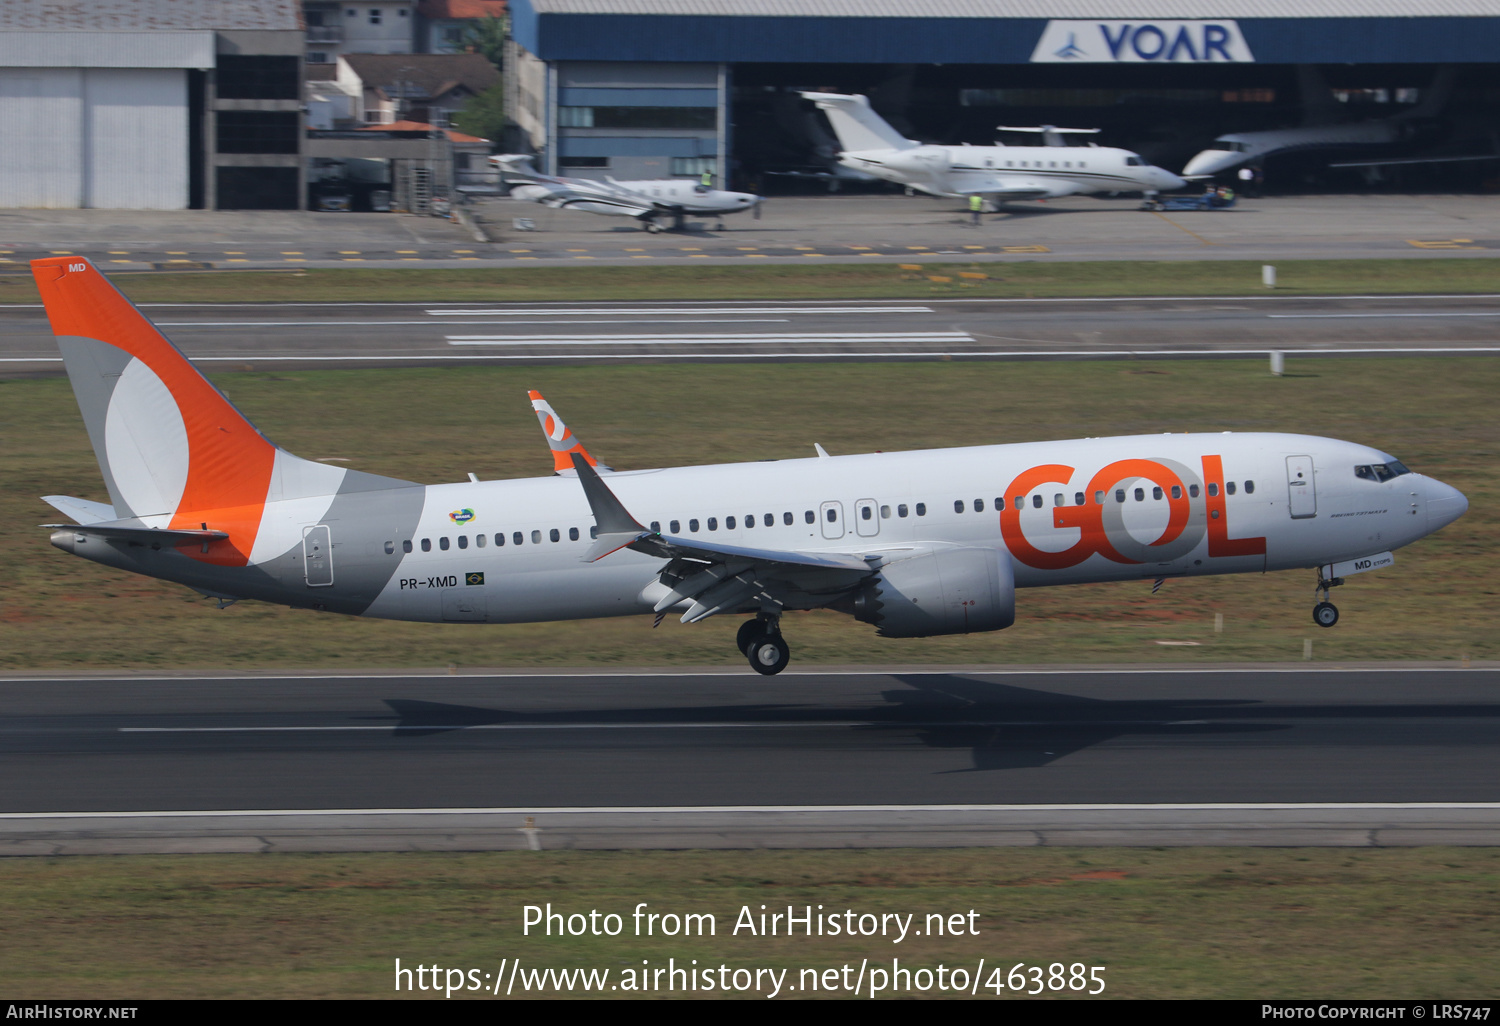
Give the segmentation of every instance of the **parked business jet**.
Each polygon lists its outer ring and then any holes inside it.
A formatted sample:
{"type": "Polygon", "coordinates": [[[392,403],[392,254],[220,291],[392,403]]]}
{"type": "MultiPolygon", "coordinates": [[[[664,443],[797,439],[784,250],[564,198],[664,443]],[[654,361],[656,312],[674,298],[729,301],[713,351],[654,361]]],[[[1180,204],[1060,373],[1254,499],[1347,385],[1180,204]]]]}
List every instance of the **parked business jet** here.
{"type": "Polygon", "coordinates": [[[535,171],[529,155],[502,154],[489,158],[506,175],[525,179],[526,183],[510,189],[511,198],[561,209],[578,210],[598,214],[635,217],[649,233],[666,230],[659,220],[664,217],[672,218],[672,229],[682,230],[686,216],[722,216],[755,207],[762,199],[758,196],[709,188],[692,179],[667,179],[624,181],[607,178],[601,181],[548,176],[535,171]]]}
{"type": "MultiPolygon", "coordinates": [[[[865,96],[814,92],[801,93],[825,111],[841,145],[840,164],[939,197],[958,197],[978,194],[998,202],[1106,192],[1141,191],[1152,197],[1161,191],[1182,188],[1187,182],[1170,172],[1151,165],[1134,152],[1108,147],[923,145],[900,134],[874,112],[865,96]]],[[[1053,127],[1053,139],[1061,133],[1053,127]]]]}
{"type": "Polygon", "coordinates": [[[1165,434],[834,456],[669,469],[605,472],[541,396],[531,398],[559,473],[543,478],[425,485],[301,459],[269,441],[85,258],[59,255],[31,265],[103,475],[109,502],[54,495],[43,499],[78,522],[49,525],[52,545],[101,564],[186,585],[225,604],[244,598],[368,617],[431,622],[511,623],[676,612],[689,624],[718,614],[744,616],[737,643],[757,673],[776,674],[791,657],[780,627],[784,612],[828,607],[848,613],[891,638],[1002,630],[1014,622],[1018,587],[1317,568],[1316,623],[1329,628],[1339,619],[1327,591],[1349,575],[1391,566],[1393,551],[1449,524],[1468,509],[1464,495],[1367,445],[1297,434],[1165,434]]]}

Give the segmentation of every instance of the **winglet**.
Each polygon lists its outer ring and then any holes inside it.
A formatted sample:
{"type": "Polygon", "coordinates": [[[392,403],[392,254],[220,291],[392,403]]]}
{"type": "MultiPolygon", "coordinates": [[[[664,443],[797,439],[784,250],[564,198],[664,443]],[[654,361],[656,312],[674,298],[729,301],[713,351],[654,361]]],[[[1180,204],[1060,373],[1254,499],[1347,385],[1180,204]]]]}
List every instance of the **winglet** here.
{"type": "Polygon", "coordinates": [[[649,530],[635,519],[600,478],[588,460],[585,452],[575,452],[570,456],[596,522],[597,530],[595,543],[581,559],[586,562],[594,562],[651,534],[649,530]]]}
{"type": "Polygon", "coordinates": [[[575,473],[571,457],[574,453],[581,455],[588,465],[610,471],[608,466],[601,466],[588,452],[538,391],[530,390],[528,394],[554,458],[554,474],[570,476],[575,473]]]}

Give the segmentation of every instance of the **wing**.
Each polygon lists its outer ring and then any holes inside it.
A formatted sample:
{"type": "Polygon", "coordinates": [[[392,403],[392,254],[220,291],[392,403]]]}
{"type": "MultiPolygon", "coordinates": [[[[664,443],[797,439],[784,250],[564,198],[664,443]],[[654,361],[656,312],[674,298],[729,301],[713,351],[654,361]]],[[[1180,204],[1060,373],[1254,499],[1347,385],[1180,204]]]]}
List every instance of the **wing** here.
{"type": "Polygon", "coordinates": [[[581,454],[573,453],[571,458],[597,523],[596,542],[582,558],[592,563],[624,547],[668,561],[660,572],[654,609],[658,614],[687,600],[692,603],[681,619],[685,623],[697,622],[717,613],[753,609],[779,612],[787,608],[819,608],[850,592],[878,569],[881,557],[832,552],[798,552],[719,544],[662,535],[641,525],[623,506],[581,454]]]}
{"type": "Polygon", "coordinates": [[[538,391],[532,389],[528,394],[554,458],[554,474],[568,476],[577,475],[570,456],[575,453],[580,454],[589,465],[607,471],[613,469],[597,462],[574,436],[572,432],[538,391]]]}
{"type": "Polygon", "coordinates": [[[1051,198],[1072,194],[1077,191],[1075,183],[1050,180],[1019,175],[990,174],[986,175],[965,174],[952,176],[954,191],[960,195],[977,194],[1005,199],[1028,199],[1051,198]]]}

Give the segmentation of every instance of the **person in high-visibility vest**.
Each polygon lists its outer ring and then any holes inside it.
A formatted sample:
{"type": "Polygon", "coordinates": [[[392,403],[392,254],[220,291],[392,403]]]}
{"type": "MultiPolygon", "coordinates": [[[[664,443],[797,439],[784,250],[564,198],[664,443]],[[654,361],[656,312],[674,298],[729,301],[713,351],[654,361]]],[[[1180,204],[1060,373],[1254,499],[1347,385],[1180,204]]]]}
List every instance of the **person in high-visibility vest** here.
{"type": "Polygon", "coordinates": [[[700,184],[704,189],[708,189],[712,188],[713,182],[713,173],[709,170],[705,169],[700,176],[700,184]]]}
{"type": "Polygon", "coordinates": [[[979,227],[981,223],[981,215],[983,208],[984,202],[982,198],[979,194],[972,194],[969,199],[969,208],[971,215],[971,225],[974,227],[979,227]]]}

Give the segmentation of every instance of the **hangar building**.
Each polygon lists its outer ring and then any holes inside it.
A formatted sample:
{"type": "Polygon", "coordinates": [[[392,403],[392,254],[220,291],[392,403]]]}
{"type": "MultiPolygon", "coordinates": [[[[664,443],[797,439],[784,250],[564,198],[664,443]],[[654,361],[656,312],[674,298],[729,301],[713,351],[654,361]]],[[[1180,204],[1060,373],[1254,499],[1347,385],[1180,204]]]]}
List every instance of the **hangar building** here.
{"type": "Polygon", "coordinates": [[[42,0],[0,0],[0,207],[155,209],[296,209],[302,205],[301,63],[305,43],[299,0],[86,0],[77,4],[42,0]]]}
{"type": "Polygon", "coordinates": [[[735,183],[756,185],[764,173],[826,163],[832,139],[796,89],[862,92],[899,130],[928,142],[990,144],[998,124],[1102,127],[1100,142],[1133,147],[1163,166],[1175,167],[1217,134],[1301,123],[1309,81],[1324,83],[1351,117],[1388,117],[1438,86],[1440,68],[1457,69],[1443,87],[1450,118],[1436,142],[1491,135],[1500,99],[1500,0],[511,0],[512,38],[507,59],[507,105],[520,137],[553,173],[638,178],[727,170],[735,183]]]}

